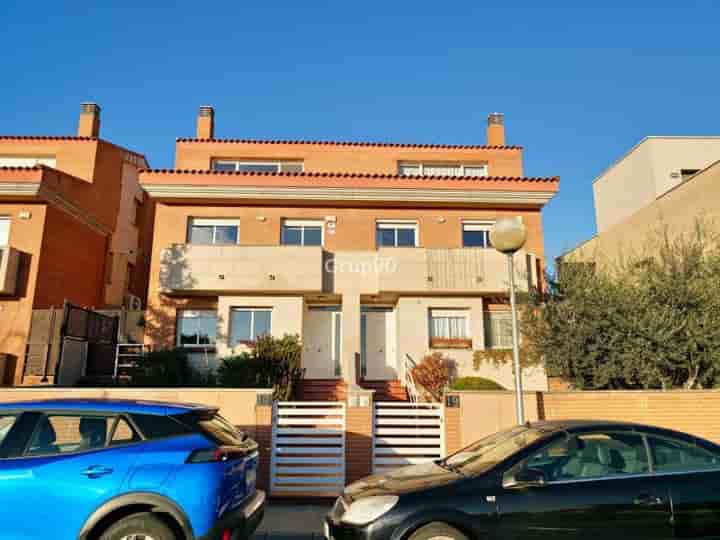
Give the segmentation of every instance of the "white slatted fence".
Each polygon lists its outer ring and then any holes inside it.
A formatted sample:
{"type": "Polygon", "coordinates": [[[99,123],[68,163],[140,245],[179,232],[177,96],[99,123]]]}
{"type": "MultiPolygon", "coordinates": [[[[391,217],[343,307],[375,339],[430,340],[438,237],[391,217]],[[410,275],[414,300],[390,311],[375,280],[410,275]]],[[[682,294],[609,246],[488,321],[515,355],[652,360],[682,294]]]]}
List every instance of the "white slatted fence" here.
{"type": "Polygon", "coordinates": [[[271,482],[270,491],[273,496],[310,496],[325,497],[336,496],[342,492],[345,484],[345,404],[341,402],[275,402],[273,409],[271,467],[271,482]]]}
{"type": "Polygon", "coordinates": [[[373,453],[373,472],[380,473],[402,466],[429,462],[444,456],[444,412],[442,404],[432,403],[385,402],[376,402],[374,412],[373,453]]]}

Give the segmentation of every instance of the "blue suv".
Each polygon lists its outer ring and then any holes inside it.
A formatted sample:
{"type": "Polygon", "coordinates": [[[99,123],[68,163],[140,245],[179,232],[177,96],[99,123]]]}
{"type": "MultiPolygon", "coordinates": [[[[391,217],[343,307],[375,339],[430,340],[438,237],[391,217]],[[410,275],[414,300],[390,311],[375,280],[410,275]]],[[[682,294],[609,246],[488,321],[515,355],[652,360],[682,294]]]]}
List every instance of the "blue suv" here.
{"type": "Polygon", "coordinates": [[[258,459],[257,444],[218,415],[217,409],[200,405],[139,401],[89,399],[85,400],[55,400],[0,404],[0,537],[4,540],[54,539],[107,540],[234,540],[251,535],[262,520],[266,494],[256,489],[258,459]]]}

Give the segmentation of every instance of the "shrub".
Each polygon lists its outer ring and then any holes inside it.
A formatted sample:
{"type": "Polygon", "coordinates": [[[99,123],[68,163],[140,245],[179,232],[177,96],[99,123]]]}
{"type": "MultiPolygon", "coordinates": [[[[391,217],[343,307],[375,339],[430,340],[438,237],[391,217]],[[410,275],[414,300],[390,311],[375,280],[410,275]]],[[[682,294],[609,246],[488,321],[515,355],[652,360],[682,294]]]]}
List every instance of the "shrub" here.
{"type": "Polygon", "coordinates": [[[264,360],[258,358],[250,353],[245,352],[239,355],[222,359],[217,371],[217,377],[219,385],[224,387],[245,388],[268,388],[273,386],[268,377],[268,370],[263,367],[264,360]]]}
{"type": "Polygon", "coordinates": [[[142,356],[137,365],[131,372],[131,385],[145,387],[172,387],[189,386],[193,377],[193,371],[189,364],[186,351],[179,348],[147,352],[142,356]]]}
{"type": "Polygon", "coordinates": [[[292,399],[304,374],[304,370],[300,366],[302,348],[299,335],[286,335],[281,338],[266,335],[258,338],[252,354],[261,366],[262,380],[268,382],[273,389],[273,399],[284,401],[292,399]]]}
{"type": "Polygon", "coordinates": [[[452,390],[474,390],[479,391],[502,390],[506,389],[496,382],[492,380],[481,377],[462,377],[455,380],[452,385],[452,390]]]}
{"type": "Polygon", "coordinates": [[[445,390],[453,376],[454,368],[454,362],[439,352],[435,352],[424,357],[417,365],[412,368],[412,376],[414,380],[425,392],[432,401],[441,402],[445,390]]]}

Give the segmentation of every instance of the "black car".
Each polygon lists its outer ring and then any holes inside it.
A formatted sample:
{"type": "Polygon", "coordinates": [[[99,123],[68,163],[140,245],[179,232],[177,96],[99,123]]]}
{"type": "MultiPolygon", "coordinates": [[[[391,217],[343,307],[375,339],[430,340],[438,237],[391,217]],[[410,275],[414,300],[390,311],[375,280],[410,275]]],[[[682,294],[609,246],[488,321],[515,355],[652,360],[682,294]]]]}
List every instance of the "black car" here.
{"type": "Polygon", "coordinates": [[[403,468],[382,475],[372,476],[348,486],[326,518],[326,537],[335,540],[402,540],[533,539],[544,538],[617,540],[621,539],[720,538],[720,446],[691,435],[644,425],[594,421],[557,421],[522,425],[490,436],[440,461],[403,468]]]}

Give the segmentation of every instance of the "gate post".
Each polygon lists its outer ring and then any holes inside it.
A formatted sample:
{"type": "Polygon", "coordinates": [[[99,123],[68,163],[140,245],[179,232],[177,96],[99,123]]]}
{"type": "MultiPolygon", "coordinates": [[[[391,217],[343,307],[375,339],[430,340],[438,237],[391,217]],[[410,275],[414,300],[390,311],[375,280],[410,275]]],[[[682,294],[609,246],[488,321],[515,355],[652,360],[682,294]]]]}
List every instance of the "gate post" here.
{"type": "Polygon", "coordinates": [[[374,426],[374,390],[367,390],[357,387],[348,389],[346,416],[346,457],[345,462],[346,472],[345,476],[347,485],[373,473],[372,472],[373,464],[372,465],[374,426]]]}
{"type": "Polygon", "coordinates": [[[270,477],[272,442],[272,426],[274,405],[270,394],[258,394],[255,410],[255,439],[258,445],[258,452],[259,456],[258,469],[257,484],[259,488],[269,491],[270,483],[269,481],[270,477]]]}

